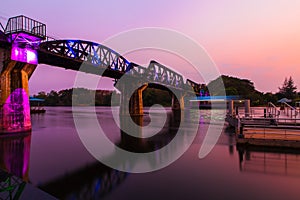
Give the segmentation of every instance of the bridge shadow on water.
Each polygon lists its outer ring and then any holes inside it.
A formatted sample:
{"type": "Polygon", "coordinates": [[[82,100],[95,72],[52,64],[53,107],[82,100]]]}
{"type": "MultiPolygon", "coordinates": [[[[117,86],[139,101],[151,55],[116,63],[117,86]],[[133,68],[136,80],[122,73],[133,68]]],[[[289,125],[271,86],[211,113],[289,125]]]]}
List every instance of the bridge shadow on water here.
{"type": "MultiPolygon", "coordinates": [[[[61,199],[98,199],[109,193],[126,180],[130,173],[119,171],[106,166],[99,162],[95,162],[78,170],[71,172],[55,180],[39,186],[43,190],[61,199]]],[[[175,114],[170,115],[164,128],[157,135],[150,138],[137,138],[129,135],[120,129],[120,140],[114,145],[131,152],[149,152],[154,151],[168,144],[177,133],[178,126],[178,122],[180,122],[180,112],[175,114]]],[[[137,130],[131,130],[134,131],[138,131],[142,134],[140,126],[147,123],[147,116],[131,117],[133,118],[123,116],[120,120],[122,130],[126,126],[131,119],[138,125],[137,130]]],[[[129,165],[134,165],[133,161],[129,161],[129,165]]],[[[113,154],[108,159],[115,159],[113,154]]]]}
{"type": "Polygon", "coordinates": [[[121,138],[120,142],[115,145],[125,150],[132,152],[141,153],[145,153],[155,151],[169,144],[170,141],[176,136],[178,129],[180,125],[180,110],[171,114],[168,118],[164,126],[158,133],[151,137],[144,138],[140,137],[135,137],[128,134],[123,130],[130,130],[133,132],[138,133],[138,135],[143,135],[142,127],[148,125],[151,119],[147,116],[122,117],[120,120],[121,128],[120,133],[121,131],[121,138]],[[128,122],[131,118],[137,125],[134,130],[132,128],[128,122]],[[129,126],[126,129],[125,126],[129,126]]]}
{"type": "MultiPolygon", "coordinates": [[[[37,186],[46,192],[60,199],[98,199],[109,193],[124,181],[130,174],[126,172],[119,171],[106,166],[97,161],[74,171],[67,172],[64,175],[37,186]]],[[[151,152],[159,149],[169,144],[170,142],[176,135],[182,118],[181,111],[168,113],[166,122],[161,130],[154,136],[147,138],[137,138],[130,135],[123,131],[128,124],[128,121],[132,119],[137,125],[135,132],[142,134],[142,127],[150,123],[149,115],[147,115],[136,117],[120,117],[120,123],[121,127],[119,141],[115,142],[115,145],[125,150],[132,152],[151,152]]],[[[10,137],[0,137],[0,143],[1,153],[0,162],[1,168],[21,178],[26,182],[30,182],[29,173],[30,148],[31,138],[31,134],[29,133],[25,135],[23,134],[14,135],[10,137]]],[[[129,161],[129,166],[134,165],[136,161],[129,161]]],[[[155,158],[151,162],[157,163],[160,159],[155,158]]],[[[114,155],[111,155],[110,159],[114,159],[114,155]]]]}

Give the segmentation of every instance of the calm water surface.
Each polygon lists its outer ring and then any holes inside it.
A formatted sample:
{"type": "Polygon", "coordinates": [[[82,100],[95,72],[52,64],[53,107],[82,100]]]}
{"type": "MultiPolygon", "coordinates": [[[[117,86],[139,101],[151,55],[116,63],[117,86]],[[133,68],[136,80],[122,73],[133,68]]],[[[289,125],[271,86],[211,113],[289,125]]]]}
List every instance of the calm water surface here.
{"type": "MultiPolygon", "coordinates": [[[[232,131],[224,129],[220,138],[210,154],[203,159],[199,159],[198,153],[210,121],[210,110],[202,110],[197,135],[191,147],[176,161],[167,167],[154,172],[139,174],[131,174],[115,170],[103,165],[93,158],[82,144],[76,131],[70,107],[47,107],[47,112],[43,115],[32,115],[32,134],[25,137],[2,140],[2,166],[47,192],[60,199],[191,199],[300,199],[300,153],[291,151],[272,149],[237,148],[232,131]],[[17,142],[18,150],[11,149],[17,142]]],[[[105,132],[110,140],[122,148],[137,152],[148,152],[168,144],[176,133],[178,125],[176,118],[169,110],[168,121],[158,136],[144,142],[121,137],[122,133],[115,124],[109,108],[103,107],[96,107],[97,116],[100,123],[105,126],[105,132]]],[[[89,119],[92,115],[92,110],[88,108],[82,108],[82,119],[89,119]]],[[[160,120],[162,110],[156,110],[153,120],[160,120]]],[[[86,124],[86,131],[95,128],[90,124],[86,124]]],[[[149,117],[145,115],[143,124],[149,123],[149,117]]]]}

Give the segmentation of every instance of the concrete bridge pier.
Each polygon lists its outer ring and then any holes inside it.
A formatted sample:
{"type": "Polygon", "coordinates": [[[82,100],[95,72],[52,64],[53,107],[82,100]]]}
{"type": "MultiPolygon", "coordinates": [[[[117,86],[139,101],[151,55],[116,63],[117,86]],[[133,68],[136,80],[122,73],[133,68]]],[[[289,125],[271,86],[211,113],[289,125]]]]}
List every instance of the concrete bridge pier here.
{"type": "Polygon", "coordinates": [[[0,133],[9,132],[23,132],[31,130],[30,109],[29,100],[28,81],[35,69],[38,63],[38,50],[40,42],[46,38],[46,25],[30,18],[21,15],[15,17],[9,18],[5,30],[0,32],[0,86],[0,133]]]}
{"type": "Polygon", "coordinates": [[[172,105],[171,103],[172,110],[184,110],[185,106],[185,98],[184,100],[185,95],[183,94],[176,95],[180,98],[178,99],[172,92],[172,105]]]}
{"type": "Polygon", "coordinates": [[[121,93],[121,98],[120,115],[126,115],[130,114],[130,116],[139,116],[143,115],[143,103],[142,92],[146,89],[148,85],[146,84],[133,91],[135,92],[132,95],[131,92],[132,90],[129,88],[127,88],[131,86],[124,85],[122,86],[121,93]]]}
{"type": "Polygon", "coordinates": [[[31,64],[15,61],[10,59],[10,51],[8,50],[0,49],[1,53],[0,72],[0,109],[0,133],[21,132],[25,132],[31,130],[30,108],[29,101],[29,96],[28,81],[30,77],[35,69],[37,65],[31,64]]]}

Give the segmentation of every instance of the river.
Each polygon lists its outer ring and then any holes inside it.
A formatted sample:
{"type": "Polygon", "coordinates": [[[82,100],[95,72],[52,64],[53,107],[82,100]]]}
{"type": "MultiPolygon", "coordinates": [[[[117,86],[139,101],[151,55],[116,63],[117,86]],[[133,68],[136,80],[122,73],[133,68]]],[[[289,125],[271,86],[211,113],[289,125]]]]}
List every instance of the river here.
{"type": "MultiPolygon", "coordinates": [[[[233,132],[224,127],[218,142],[207,156],[201,159],[198,155],[209,125],[211,121],[211,110],[201,110],[198,131],[192,144],[180,158],[166,167],[152,172],[144,173],[131,173],[123,172],[107,167],[94,158],[84,146],[75,127],[71,107],[46,107],[46,114],[32,115],[32,133],[25,136],[16,136],[9,139],[1,139],[2,147],[2,157],[1,166],[21,177],[35,186],[60,199],[150,199],[272,199],[299,199],[300,183],[300,152],[287,150],[236,147],[233,132]]],[[[178,128],[177,119],[171,111],[167,109],[168,117],[164,127],[157,135],[148,140],[141,140],[126,136],[114,122],[111,113],[111,107],[96,107],[96,115],[101,126],[109,139],[121,148],[136,152],[152,152],[170,144],[178,128]]],[[[93,112],[91,108],[82,107],[80,117],[86,126],[86,131],[92,131],[97,128],[93,124],[85,123],[85,120],[92,118],[93,112]]],[[[157,109],[151,121],[160,123],[163,110],[157,109]]],[[[188,131],[191,127],[186,125],[183,129],[187,135],[184,140],[191,139],[188,131]]],[[[147,114],[141,121],[145,126],[150,122],[150,118],[147,114]]],[[[171,153],[181,149],[181,144],[177,143],[172,149],[171,153]]],[[[165,157],[161,156],[155,158],[155,164],[159,163],[165,157]]],[[[107,150],[106,155],[114,154],[112,150],[107,150]]],[[[214,121],[223,119],[221,113],[214,121]]],[[[135,163],[129,163],[129,168],[134,167],[135,163]]],[[[112,110],[117,111],[117,106],[112,110]]]]}

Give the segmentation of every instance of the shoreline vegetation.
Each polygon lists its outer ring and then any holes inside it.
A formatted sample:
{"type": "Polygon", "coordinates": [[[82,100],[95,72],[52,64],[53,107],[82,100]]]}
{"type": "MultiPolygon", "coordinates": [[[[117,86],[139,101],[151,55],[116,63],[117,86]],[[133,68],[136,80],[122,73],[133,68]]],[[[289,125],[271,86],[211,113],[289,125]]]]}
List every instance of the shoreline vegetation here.
{"type": "MultiPolygon", "coordinates": [[[[266,92],[266,94],[255,89],[253,82],[247,79],[244,79],[223,75],[215,80],[211,81],[208,85],[201,89],[207,94],[214,96],[218,96],[218,90],[221,86],[217,80],[222,78],[225,87],[226,95],[233,95],[238,96],[242,99],[250,99],[251,103],[251,106],[264,106],[271,102],[275,104],[282,98],[286,98],[292,100],[291,105],[295,105],[296,102],[300,101],[300,92],[297,92],[297,88],[294,83],[292,77],[285,78],[284,82],[281,87],[279,87],[277,93],[266,92]],[[208,87],[214,93],[210,94],[209,93],[208,87]]],[[[74,105],[85,106],[118,106],[120,103],[120,93],[110,90],[92,90],[84,88],[74,88],[57,91],[59,92],[53,90],[48,93],[42,91],[32,97],[45,99],[44,106],[72,106],[72,98],[74,102],[74,105]],[[93,99],[95,100],[94,104],[90,103],[93,99]],[[73,96],[74,89],[76,91],[73,96]]],[[[171,106],[171,97],[168,91],[151,88],[148,88],[143,91],[143,102],[144,106],[151,106],[154,104],[160,104],[164,106],[171,106]]]]}
{"type": "MultiPolygon", "coordinates": [[[[44,106],[72,106],[72,104],[78,106],[120,106],[120,94],[115,91],[109,90],[92,90],[84,88],[74,88],[70,89],[67,89],[59,91],[58,92],[53,90],[49,93],[44,92],[40,92],[36,95],[32,96],[36,98],[44,99],[44,106]],[[77,90],[76,91],[73,96],[73,90],[77,90]],[[92,101],[95,101],[93,105],[92,101]]],[[[143,102],[144,106],[151,106],[155,104],[159,104],[166,107],[171,106],[171,97],[167,91],[151,88],[147,88],[143,93],[143,102]]]]}

